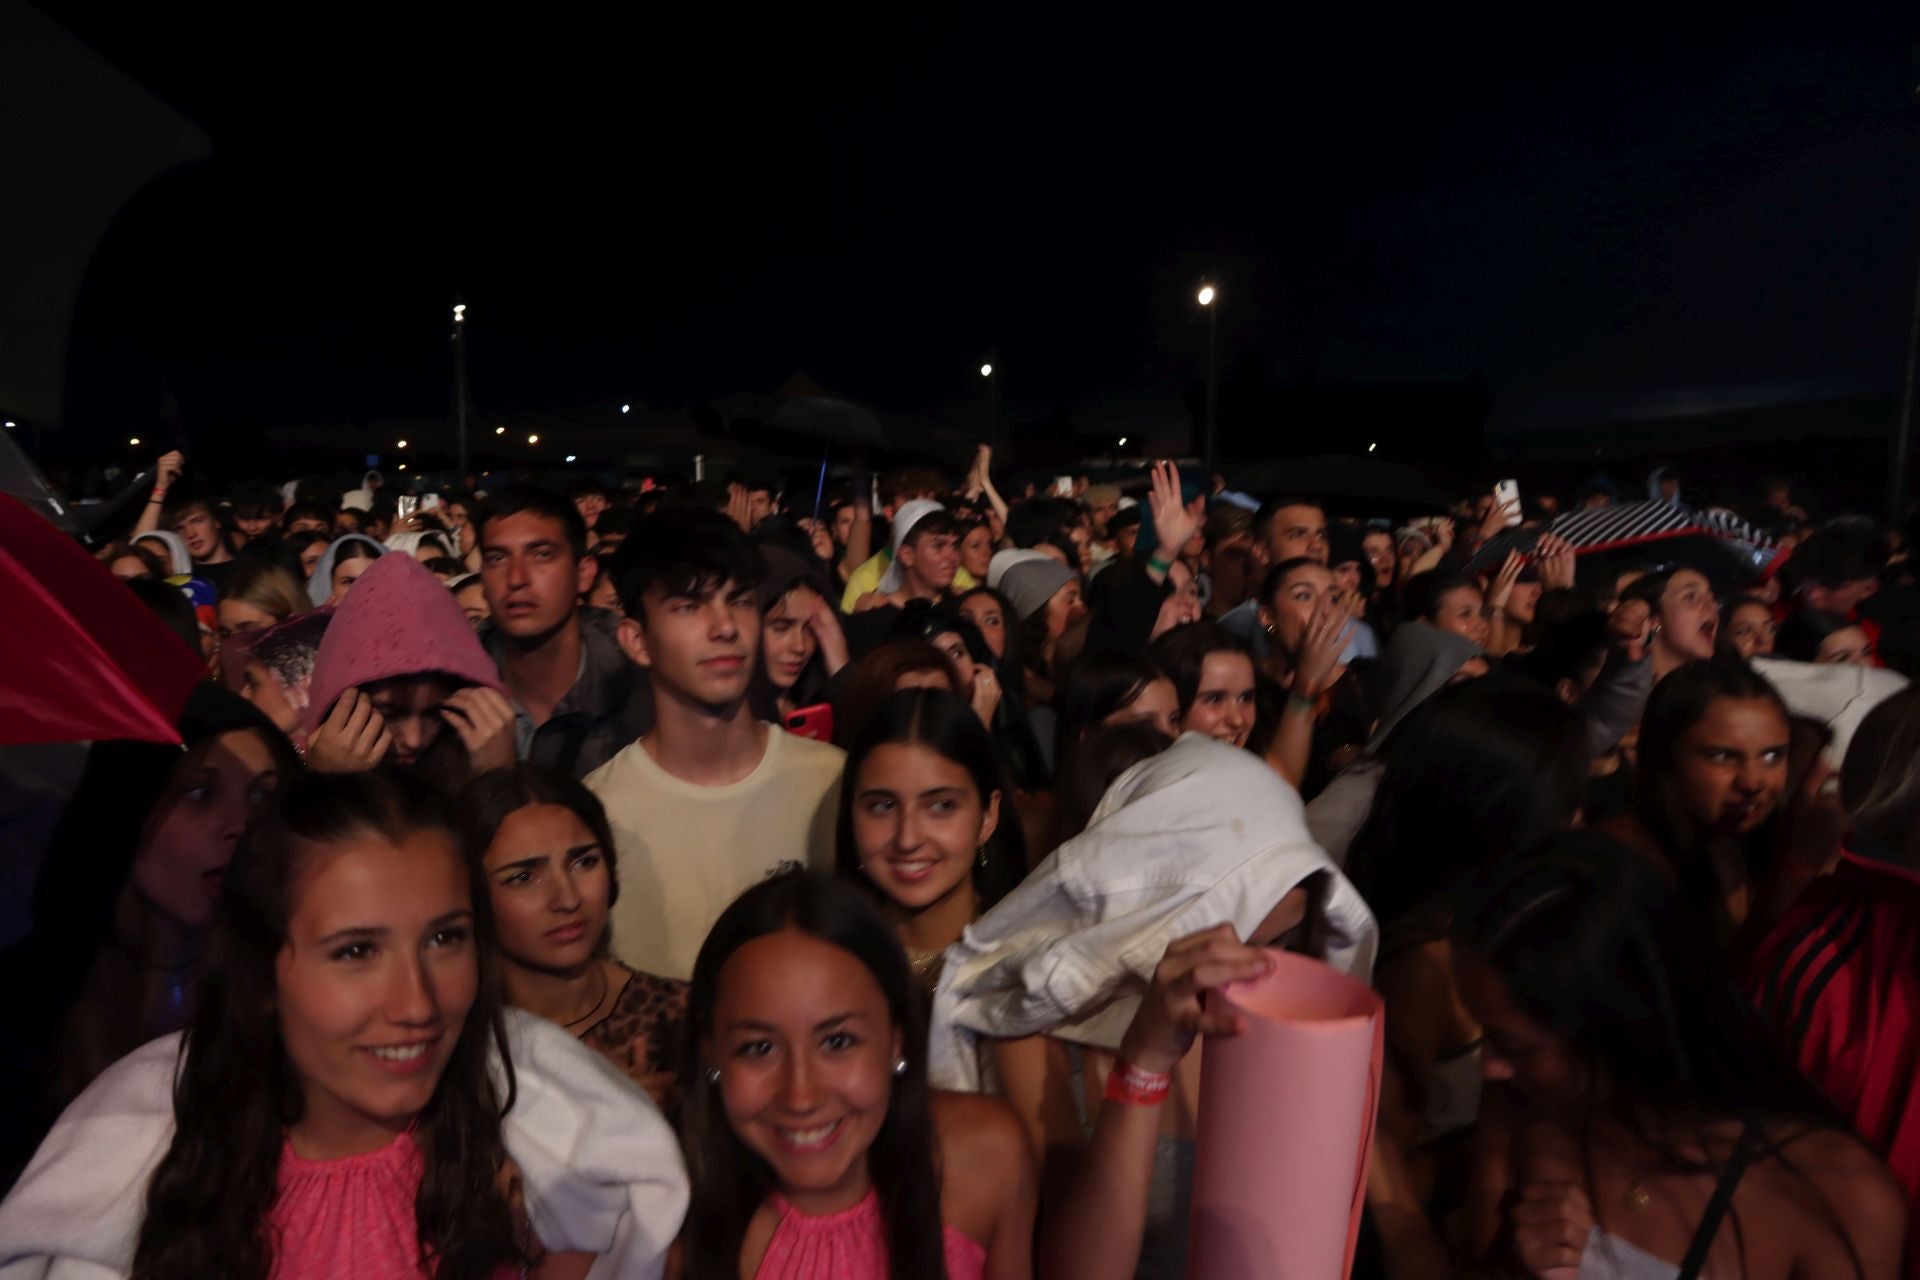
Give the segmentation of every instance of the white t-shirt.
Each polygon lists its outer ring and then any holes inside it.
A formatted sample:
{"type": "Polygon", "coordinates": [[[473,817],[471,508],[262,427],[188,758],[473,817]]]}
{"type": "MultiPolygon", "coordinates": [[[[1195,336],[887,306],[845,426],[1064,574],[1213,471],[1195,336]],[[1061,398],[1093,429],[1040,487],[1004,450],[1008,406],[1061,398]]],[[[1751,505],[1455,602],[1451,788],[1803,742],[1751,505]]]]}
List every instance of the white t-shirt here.
{"type": "Polygon", "coordinates": [[[767,747],[759,765],[741,781],[721,786],[703,786],[674,777],[659,766],[637,740],[584,780],[605,806],[617,848],[619,896],[610,913],[614,955],[633,968],[673,978],[689,979],[700,947],[716,918],[740,893],[774,873],[796,865],[829,872],[833,869],[836,814],[844,754],[839,748],[769,727],[767,747]]]}

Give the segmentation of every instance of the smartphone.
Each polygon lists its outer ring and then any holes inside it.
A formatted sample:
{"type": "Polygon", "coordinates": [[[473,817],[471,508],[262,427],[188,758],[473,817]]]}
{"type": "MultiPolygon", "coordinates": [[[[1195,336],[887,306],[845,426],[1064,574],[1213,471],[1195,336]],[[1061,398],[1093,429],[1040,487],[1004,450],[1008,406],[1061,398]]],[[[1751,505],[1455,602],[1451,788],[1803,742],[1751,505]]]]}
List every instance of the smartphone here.
{"type": "Polygon", "coordinates": [[[440,494],[433,493],[420,496],[419,503],[419,510],[423,512],[436,509],[441,506],[442,499],[440,494]]]}
{"type": "Polygon", "coordinates": [[[418,498],[409,495],[396,498],[396,514],[398,520],[403,521],[411,517],[420,504],[418,498]]]}
{"type": "Polygon", "coordinates": [[[796,735],[827,743],[833,740],[833,712],[830,704],[822,703],[800,709],[785,719],[785,728],[796,735]]]}
{"type": "Polygon", "coordinates": [[[1072,475],[1060,475],[1055,477],[1052,488],[1053,496],[1072,498],[1074,482],[1072,475]]]}
{"type": "Polygon", "coordinates": [[[1495,502],[1509,511],[1504,522],[1508,528],[1520,525],[1523,519],[1520,507],[1520,494],[1517,479],[1506,479],[1498,482],[1494,489],[1495,502]]]}

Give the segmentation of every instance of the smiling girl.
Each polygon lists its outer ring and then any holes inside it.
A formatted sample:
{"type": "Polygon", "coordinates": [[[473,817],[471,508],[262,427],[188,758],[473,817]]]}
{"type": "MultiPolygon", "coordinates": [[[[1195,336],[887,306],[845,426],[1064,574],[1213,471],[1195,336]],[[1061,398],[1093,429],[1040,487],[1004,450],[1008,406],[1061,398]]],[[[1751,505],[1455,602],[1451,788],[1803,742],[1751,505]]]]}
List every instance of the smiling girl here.
{"type": "Polygon", "coordinates": [[[894,694],[875,714],[848,754],[838,827],[838,873],[872,890],[907,951],[916,978],[929,992],[937,981],[941,956],[967,926],[1014,885],[1026,863],[1020,826],[1002,806],[1006,795],[990,736],[966,701],[948,691],[917,689],[894,694]]]}
{"type": "Polygon", "coordinates": [[[1033,1171],[1017,1123],[1001,1104],[987,1098],[933,1093],[927,1085],[925,1014],[894,933],[853,887],[816,875],[788,872],[749,889],[722,914],[705,941],[693,971],[682,1134],[693,1190],[683,1245],[687,1280],[981,1280],[1022,1280],[1030,1275],[1035,1196],[1033,1171]]]}

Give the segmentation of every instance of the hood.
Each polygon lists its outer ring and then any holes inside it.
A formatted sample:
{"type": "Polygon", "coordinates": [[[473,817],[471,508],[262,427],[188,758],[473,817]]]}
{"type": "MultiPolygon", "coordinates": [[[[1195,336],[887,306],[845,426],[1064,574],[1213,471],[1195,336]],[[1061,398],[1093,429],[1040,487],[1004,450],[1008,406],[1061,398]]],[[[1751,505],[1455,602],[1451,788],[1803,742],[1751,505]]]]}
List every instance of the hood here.
{"type": "Polygon", "coordinates": [[[193,562],[184,539],[171,531],[154,531],[139,535],[131,540],[136,543],[150,540],[159,542],[165,547],[169,558],[171,575],[191,575],[193,568],[193,562]]]}
{"type": "Polygon", "coordinates": [[[365,534],[351,533],[335,539],[329,546],[315,567],[307,582],[308,596],[315,608],[327,606],[331,593],[331,580],[340,549],[345,545],[354,542],[365,543],[370,547],[375,558],[385,555],[385,550],[377,540],[365,534]]]}
{"type": "Polygon", "coordinates": [[[385,543],[387,550],[400,551],[417,557],[420,546],[425,543],[432,543],[447,558],[457,558],[452,548],[450,536],[437,530],[423,530],[405,531],[391,535],[385,543]]]}
{"type": "Polygon", "coordinates": [[[424,566],[408,555],[385,556],[369,567],[334,612],[315,657],[305,717],[306,733],[311,734],[337,699],[350,688],[393,677],[441,673],[471,685],[483,685],[505,694],[496,669],[452,594],[424,566]]]}
{"type": "Polygon", "coordinates": [[[1381,698],[1382,714],[1365,752],[1372,755],[1379,750],[1394,727],[1423,702],[1445,687],[1464,663],[1484,653],[1474,642],[1425,622],[1415,621],[1402,624],[1391,637],[1377,667],[1375,684],[1381,698]]]}
{"type": "Polygon", "coordinates": [[[1110,787],[1084,833],[1062,845],[949,949],[933,1011],[931,1065],[939,1087],[978,1088],[980,1078],[975,1039],[1049,1033],[1090,1045],[1114,1049],[1137,1007],[1138,996],[1171,942],[1225,920],[1244,937],[1261,923],[1285,894],[1316,873],[1328,875],[1329,964],[1366,981],[1375,955],[1377,930],[1369,908],[1308,833],[1299,796],[1259,757],[1197,734],[1186,734],[1171,749],[1126,771],[1110,787]]]}
{"type": "Polygon", "coordinates": [[[946,510],[941,503],[928,499],[915,499],[904,504],[897,510],[892,526],[891,555],[887,569],[878,586],[878,591],[883,594],[892,594],[900,589],[904,580],[904,571],[899,560],[899,552],[915,525],[932,513],[946,510]]]}

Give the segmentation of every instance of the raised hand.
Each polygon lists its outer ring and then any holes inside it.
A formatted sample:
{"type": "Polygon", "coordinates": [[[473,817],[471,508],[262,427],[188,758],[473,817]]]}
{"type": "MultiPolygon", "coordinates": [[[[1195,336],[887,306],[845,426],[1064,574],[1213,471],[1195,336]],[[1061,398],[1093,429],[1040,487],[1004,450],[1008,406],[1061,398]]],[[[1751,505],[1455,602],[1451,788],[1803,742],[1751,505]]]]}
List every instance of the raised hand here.
{"type": "Polygon", "coordinates": [[[983,725],[991,729],[994,715],[1001,700],[1003,690],[994,670],[985,663],[976,664],[970,696],[970,702],[983,725]]]}
{"type": "Polygon", "coordinates": [[[1324,597],[1316,606],[1303,637],[1300,651],[1295,660],[1295,672],[1292,692],[1313,700],[1332,685],[1341,667],[1339,659],[1347,644],[1351,618],[1346,608],[1324,597]]]}
{"type": "Polygon", "coordinates": [[[1561,1276],[1572,1277],[1578,1271],[1587,1242],[1595,1224],[1591,1204],[1584,1188],[1577,1182],[1535,1182],[1524,1187],[1510,1211],[1515,1251],[1528,1274],[1553,1280],[1561,1276]]]}
{"type": "Polygon", "coordinates": [[[1571,544],[1564,538],[1551,534],[1543,534],[1533,554],[1542,590],[1571,589],[1575,583],[1575,553],[1571,544]]]}
{"type": "Polygon", "coordinates": [[[1509,553],[1500,571],[1487,591],[1486,604],[1496,614],[1502,612],[1510,599],[1519,576],[1525,567],[1525,560],[1517,550],[1509,553]]]}
{"type": "Polygon", "coordinates": [[[367,696],[357,688],[350,688],[338,700],[308,741],[306,760],[308,767],[318,772],[357,772],[373,768],[384,760],[392,745],[391,735],[382,716],[367,696]]]}
{"type": "Polygon", "coordinates": [[[1274,961],[1267,952],[1241,943],[1231,924],[1225,923],[1171,942],[1154,973],[1152,982],[1122,1040],[1119,1056],[1140,1071],[1167,1074],[1189,1052],[1196,1034],[1235,1035],[1244,1030],[1244,1019],[1217,1009],[1209,1011],[1201,998],[1205,990],[1263,975],[1272,969],[1274,961]]]}
{"type": "Polygon", "coordinates": [[[511,703],[496,690],[483,686],[471,686],[457,691],[441,705],[441,715],[463,740],[474,772],[510,767],[516,762],[515,739],[515,714],[511,703]]]}
{"type": "Polygon", "coordinates": [[[813,635],[818,645],[825,673],[830,679],[850,662],[849,649],[837,610],[825,597],[814,594],[803,623],[813,635]]]}
{"type": "Polygon", "coordinates": [[[1180,555],[1182,549],[1200,527],[1204,519],[1204,497],[1196,498],[1192,504],[1183,503],[1178,470],[1171,461],[1156,462],[1152,470],[1149,500],[1154,527],[1159,543],[1158,556],[1169,562],[1180,555]]]}

